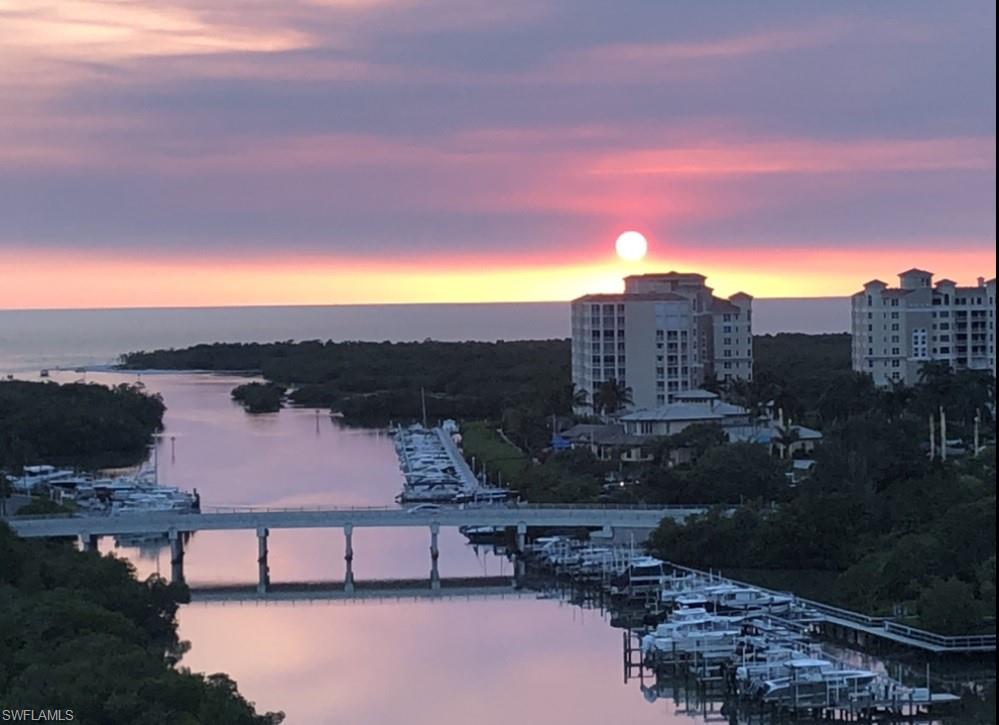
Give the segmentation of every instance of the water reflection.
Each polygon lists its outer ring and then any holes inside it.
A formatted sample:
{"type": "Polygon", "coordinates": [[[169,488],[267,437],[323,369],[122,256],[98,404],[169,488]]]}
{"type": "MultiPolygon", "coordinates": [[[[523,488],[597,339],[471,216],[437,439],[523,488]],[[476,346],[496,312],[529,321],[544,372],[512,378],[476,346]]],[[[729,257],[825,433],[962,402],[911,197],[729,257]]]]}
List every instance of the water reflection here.
{"type": "MultiPolygon", "coordinates": [[[[201,672],[229,671],[243,692],[262,709],[285,709],[289,723],[504,723],[670,722],[675,719],[667,710],[644,702],[635,688],[624,686],[621,668],[621,633],[611,628],[600,611],[584,611],[557,599],[505,598],[357,601],[348,605],[330,602],[191,604],[179,612],[180,634],[193,645],[183,664],[201,672]]],[[[286,410],[274,415],[250,416],[229,399],[229,390],[241,380],[212,375],[142,375],[148,390],[162,394],[168,407],[158,458],[162,482],[200,490],[204,505],[383,505],[392,501],[402,484],[390,438],[383,432],[350,429],[322,414],[317,435],[315,411],[286,410]],[[169,436],[175,436],[175,456],[171,460],[169,436]]],[[[268,549],[272,582],[341,581],[344,573],[344,535],[340,529],[320,530],[272,530],[268,549]]],[[[427,578],[430,568],[429,529],[354,529],[353,566],[357,580],[427,578]]],[[[185,578],[191,584],[256,582],[257,570],[255,533],[207,531],[191,536],[185,556],[185,578]]],[[[488,547],[471,548],[454,529],[440,530],[440,576],[513,576],[511,564],[488,547]]],[[[143,574],[170,571],[169,551],[121,547],[116,552],[129,557],[143,574]]],[[[90,377],[104,383],[135,381],[134,375],[101,374],[90,377]]],[[[113,542],[102,540],[104,550],[114,549],[113,542]]]]}
{"type": "MultiPolygon", "coordinates": [[[[182,663],[196,671],[230,673],[260,710],[286,710],[289,723],[473,723],[477,724],[700,723],[733,717],[721,699],[640,672],[639,683],[629,681],[622,657],[623,631],[613,628],[603,599],[586,592],[532,583],[543,591],[514,596],[360,597],[344,601],[324,601],[317,596],[258,602],[252,596],[187,605],[179,612],[180,634],[193,645],[182,663]]],[[[162,393],[168,408],[158,454],[160,480],[168,484],[200,491],[204,505],[386,505],[403,485],[390,438],[384,432],[346,428],[328,415],[289,409],[273,415],[250,416],[230,400],[229,390],[244,379],[212,375],[142,375],[149,391],[162,393]]],[[[274,595],[288,590],[287,583],[327,582],[330,592],[344,579],[345,540],[342,529],[295,530],[273,529],[269,541],[269,562],[274,595]]],[[[430,584],[430,529],[360,529],[353,530],[353,570],[358,583],[397,578],[430,584]]],[[[193,588],[241,583],[250,595],[257,578],[257,544],[255,531],[202,531],[190,537],[186,547],[185,578],[193,588]]],[[[490,547],[470,547],[454,529],[439,532],[441,577],[513,577],[514,570],[507,558],[490,547]]],[[[105,538],[101,547],[132,559],[141,574],[170,572],[170,551],[151,545],[117,547],[105,538]]],[[[104,383],[135,381],[136,375],[92,374],[91,378],[104,383]]]]}

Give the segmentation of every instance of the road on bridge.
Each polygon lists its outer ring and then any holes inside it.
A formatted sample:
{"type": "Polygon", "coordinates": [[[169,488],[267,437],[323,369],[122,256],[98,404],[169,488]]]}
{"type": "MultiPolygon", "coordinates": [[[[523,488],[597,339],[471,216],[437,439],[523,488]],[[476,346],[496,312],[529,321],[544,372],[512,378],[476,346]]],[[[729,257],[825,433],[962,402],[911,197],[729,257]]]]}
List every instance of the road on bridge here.
{"type": "Polygon", "coordinates": [[[707,507],[637,507],[530,505],[508,506],[497,505],[456,508],[361,508],[277,509],[243,508],[207,510],[200,513],[152,512],[115,515],[72,515],[12,518],[7,521],[21,537],[30,537],[127,535],[214,530],[362,527],[448,527],[471,526],[534,527],[575,527],[605,529],[625,528],[652,529],[665,517],[678,521],[704,512],[707,507]]]}

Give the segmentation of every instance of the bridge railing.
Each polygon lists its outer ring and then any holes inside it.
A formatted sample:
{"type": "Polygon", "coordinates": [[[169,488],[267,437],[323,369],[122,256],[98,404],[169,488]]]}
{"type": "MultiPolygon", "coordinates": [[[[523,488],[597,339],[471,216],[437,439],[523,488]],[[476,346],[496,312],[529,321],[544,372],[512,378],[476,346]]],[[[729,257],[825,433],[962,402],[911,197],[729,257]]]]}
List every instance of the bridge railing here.
{"type": "Polygon", "coordinates": [[[948,636],[917,628],[889,621],[884,623],[884,629],[889,632],[932,644],[949,649],[960,650],[966,650],[972,648],[996,648],[996,635],[994,634],[948,636]]]}
{"type": "Polygon", "coordinates": [[[891,621],[891,617],[881,616],[867,615],[851,610],[838,607],[813,600],[802,598],[797,598],[799,602],[822,614],[864,626],[874,628],[881,628],[891,621]]]}
{"type": "MultiPolygon", "coordinates": [[[[501,511],[516,510],[529,511],[533,510],[546,511],[562,510],[583,511],[614,511],[685,512],[698,513],[708,510],[710,506],[686,505],[612,504],[527,504],[472,502],[457,506],[441,504],[439,511],[444,512],[471,510],[496,510],[501,511]]],[[[357,512],[406,511],[433,504],[415,504],[409,507],[400,505],[356,506],[317,505],[301,506],[235,505],[223,506],[202,506],[200,514],[281,513],[306,512],[357,512]]],[[[197,515],[197,512],[150,510],[115,514],[83,511],[17,516],[16,520],[41,520],[112,516],[116,518],[188,515],[197,515]]],[[[429,513],[433,509],[425,509],[429,513]]]]}
{"type": "MultiPolygon", "coordinates": [[[[888,633],[904,636],[910,639],[955,652],[964,652],[974,649],[994,649],[996,645],[996,634],[966,635],[945,635],[897,623],[891,616],[872,616],[809,599],[795,596],[795,600],[820,616],[828,617],[888,633]]],[[[673,568],[722,582],[749,587],[774,594],[783,593],[756,584],[752,584],[729,578],[716,573],[685,566],[671,562],[666,562],[673,568]]]]}

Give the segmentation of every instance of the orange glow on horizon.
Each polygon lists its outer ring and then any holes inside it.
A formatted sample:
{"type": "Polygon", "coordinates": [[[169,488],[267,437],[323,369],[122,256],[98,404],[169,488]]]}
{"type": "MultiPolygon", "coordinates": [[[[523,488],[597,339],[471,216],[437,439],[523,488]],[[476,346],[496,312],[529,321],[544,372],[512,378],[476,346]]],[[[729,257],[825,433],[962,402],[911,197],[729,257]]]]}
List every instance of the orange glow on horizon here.
{"type": "Polygon", "coordinates": [[[915,265],[969,285],[980,275],[994,276],[995,252],[975,247],[922,250],[863,251],[855,250],[727,250],[657,249],[653,241],[648,256],[638,262],[622,262],[610,249],[590,259],[567,264],[555,262],[554,255],[513,265],[508,258],[421,259],[415,262],[299,257],[294,260],[265,258],[235,261],[222,258],[104,258],[76,253],[0,252],[0,268],[11,271],[0,288],[0,309],[152,307],[414,303],[460,303],[568,300],[586,293],[621,291],[624,275],[673,270],[699,272],[708,276],[708,283],[721,296],[743,291],[758,297],[807,297],[844,296],[854,293],[869,279],[877,277],[894,284],[896,273],[915,265]]]}

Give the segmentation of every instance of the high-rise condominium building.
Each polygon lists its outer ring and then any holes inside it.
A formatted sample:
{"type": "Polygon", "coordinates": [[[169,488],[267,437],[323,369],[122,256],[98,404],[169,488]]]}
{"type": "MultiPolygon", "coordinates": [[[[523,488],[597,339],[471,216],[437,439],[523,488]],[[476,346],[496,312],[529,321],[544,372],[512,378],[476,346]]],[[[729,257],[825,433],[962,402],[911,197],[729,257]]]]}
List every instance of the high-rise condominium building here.
{"type": "Polygon", "coordinates": [[[615,379],[630,388],[634,407],[649,408],[669,403],[673,394],[697,388],[714,375],[720,381],[752,378],[752,297],[742,292],[725,299],[714,297],[702,274],[670,272],[626,277],[624,294],[587,294],[572,302],[572,374],[574,384],[591,398],[605,380],[615,379]]]}
{"type": "Polygon", "coordinates": [[[879,280],[867,282],[862,291],[852,295],[852,362],[854,370],[871,374],[878,386],[894,383],[915,384],[919,379],[920,368],[928,361],[946,361],[954,369],[996,370],[995,334],[996,280],[979,278],[976,286],[958,286],[954,281],[943,279],[933,283],[931,271],[911,269],[899,275],[900,285],[896,289],[879,280]]]}

